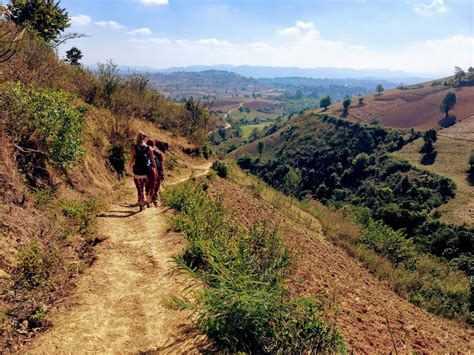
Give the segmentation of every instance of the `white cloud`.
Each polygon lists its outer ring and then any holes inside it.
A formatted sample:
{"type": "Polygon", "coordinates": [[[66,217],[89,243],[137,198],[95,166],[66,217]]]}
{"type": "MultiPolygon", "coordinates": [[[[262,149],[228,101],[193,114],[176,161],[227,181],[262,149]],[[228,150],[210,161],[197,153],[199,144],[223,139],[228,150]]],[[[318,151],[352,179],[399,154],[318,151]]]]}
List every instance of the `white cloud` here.
{"type": "Polygon", "coordinates": [[[167,5],[169,4],[169,0],[138,0],[142,3],[146,5],[167,5]]]}
{"type": "Polygon", "coordinates": [[[76,26],[85,26],[91,23],[92,20],[90,16],[80,14],[76,16],[71,16],[71,25],[76,26]]]}
{"type": "Polygon", "coordinates": [[[309,22],[297,21],[296,24],[296,28],[298,28],[302,30],[313,30],[314,28],[314,24],[313,22],[309,22]]]}
{"type": "Polygon", "coordinates": [[[300,20],[296,22],[295,26],[291,27],[287,27],[279,30],[278,33],[283,36],[296,36],[300,35],[307,38],[314,38],[318,36],[320,32],[316,30],[313,22],[308,22],[300,21],[300,20]]]}
{"type": "MultiPolygon", "coordinates": [[[[291,41],[236,43],[214,38],[196,40],[143,39],[139,44],[142,52],[129,59],[154,57],[159,58],[160,63],[154,64],[160,67],[166,67],[197,64],[242,64],[276,66],[325,67],[384,68],[409,71],[417,73],[430,73],[450,72],[453,66],[469,67],[472,63],[474,43],[474,38],[460,35],[416,43],[394,51],[379,51],[365,46],[324,39],[319,36],[303,36],[291,41]],[[446,56],[446,52],[454,55],[446,56]]],[[[150,64],[145,62],[141,65],[150,64]]]]}
{"type": "Polygon", "coordinates": [[[279,30],[279,34],[285,36],[291,36],[296,35],[301,33],[300,29],[296,27],[288,27],[279,30]]]}
{"type": "Polygon", "coordinates": [[[447,8],[444,3],[444,0],[432,0],[432,2],[428,4],[418,4],[414,7],[414,11],[420,14],[425,15],[429,15],[437,13],[443,13],[447,11],[447,8]]]}
{"type": "Polygon", "coordinates": [[[132,35],[140,35],[149,36],[153,33],[152,32],[149,28],[144,27],[142,28],[136,29],[129,32],[132,35]]]}
{"type": "Polygon", "coordinates": [[[115,21],[98,21],[100,22],[95,22],[95,24],[101,27],[103,27],[113,29],[122,29],[126,27],[122,25],[121,24],[115,21]]]}
{"type": "Polygon", "coordinates": [[[207,39],[201,39],[196,42],[195,43],[206,46],[230,46],[230,42],[226,41],[219,40],[215,38],[209,38],[207,39]]]}

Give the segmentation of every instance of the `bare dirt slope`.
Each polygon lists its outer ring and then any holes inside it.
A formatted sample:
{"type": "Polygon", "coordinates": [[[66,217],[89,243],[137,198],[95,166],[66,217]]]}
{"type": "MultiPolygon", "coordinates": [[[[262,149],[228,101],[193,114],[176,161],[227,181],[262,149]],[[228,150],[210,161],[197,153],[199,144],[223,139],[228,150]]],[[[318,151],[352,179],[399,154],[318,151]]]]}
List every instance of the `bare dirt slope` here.
{"type": "Polygon", "coordinates": [[[424,353],[456,352],[467,353],[474,350],[474,332],[462,324],[432,315],[398,296],[388,285],[369,272],[364,266],[341,249],[327,240],[318,232],[318,228],[309,228],[301,220],[304,210],[297,219],[290,219],[287,213],[289,207],[278,207],[258,197],[249,189],[219,178],[210,188],[210,193],[216,196],[221,196],[225,206],[233,209],[235,218],[244,224],[250,225],[256,221],[265,221],[269,224],[277,227],[289,246],[295,251],[295,256],[289,282],[289,287],[292,294],[317,296],[322,295],[326,298],[334,301],[339,309],[339,314],[334,317],[329,315],[328,321],[336,323],[336,327],[342,332],[347,341],[348,348],[357,353],[393,353],[395,347],[399,353],[419,352],[424,353]]]}
{"type": "MultiPolygon", "coordinates": [[[[177,272],[171,258],[183,248],[184,237],[167,231],[167,216],[164,208],[150,208],[138,214],[135,205],[135,194],[133,182],[129,179],[120,202],[112,205],[108,211],[100,216],[98,223],[99,233],[107,239],[97,247],[97,260],[79,281],[73,297],[51,312],[52,329],[38,338],[28,351],[32,353],[56,353],[83,352],[106,353],[152,351],[171,353],[196,351],[204,340],[203,336],[188,332],[192,323],[187,313],[171,310],[163,303],[172,296],[189,294],[195,281],[187,275],[177,272]]],[[[201,175],[207,172],[209,164],[192,167],[192,175],[201,175]]],[[[174,179],[171,183],[176,183],[190,178],[188,176],[174,179]]]]}
{"type": "MultiPolygon", "coordinates": [[[[474,87],[469,87],[455,88],[440,86],[432,87],[426,83],[424,88],[405,90],[400,90],[396,89],[388,90],[381,95],[369,95],[364,97],[364,104],[359,106],[357,98],[354,98],[348,112],[347,118],[354,121],[370,122],[374,118],[380,119],[383,125],[388,127],[403,128],[414,128],[422,130],[426,130],[432,128],[439,128],[443,126],[445,119],[439,108],[441,101],[448,91],[452,91],[456,93],[457,99],[457,104],[449,114],[456,117],[456,125],[472,115],[474,112],[474,87]]],[[[330,107],[327,112],[338,117],[342,117],[342,104],[339,103],[330,107]]]]}

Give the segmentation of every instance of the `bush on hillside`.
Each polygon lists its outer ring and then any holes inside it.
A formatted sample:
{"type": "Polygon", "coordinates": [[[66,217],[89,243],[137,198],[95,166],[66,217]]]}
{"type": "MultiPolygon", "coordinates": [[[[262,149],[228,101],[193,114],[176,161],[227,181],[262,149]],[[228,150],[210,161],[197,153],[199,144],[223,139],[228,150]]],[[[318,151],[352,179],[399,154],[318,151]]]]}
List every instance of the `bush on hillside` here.
{"type": "Polygon", "coordinates": [[[322,320],[323,306],[308,298],[289,300],[284,289],[284,279],[288,271],[290,255],[276,232],[261,225],[255,225],[248,230],[243,230],[232,223],[227,212],[220,203],[212,200],[203,193],[201,187],[187,183],[166,190],[162,197],[164,203],[177,209],[179,213],[173,220],[173,226],[185,234],[189,242],[187,249],[177,261],[183,267],[202,279],[208,285],[197,297],[195,306],[198,312],[198,321],[205,334],[223,351],[258,353],[269,353],[344,352],[344,342],[340,334],[322,320]]]}
{"type": "Polygon", "coordinates": [[[29,247],[20,251],[18,255],[18,264],[14,273],[13,272],[15,288],[26,289],[31,289],[35,287],[45,285],[48,281],[50,274],[53,271],[51,269],[54,263],[54,259],[52,255],[46,251],[37,242],[33,241],[29,247]]]}
{"type": "Polygon", "coordinates": [[[6,84],[0,87],[0,106],[2,110],[0,114],[0,120],[20,151],[25,154],[34,153],[43,155],[57,166],[66,170],[70,164],[76,162],[82,155],[82,133],[84,126],[84,120],[85,108],[74,104],[72,96],[64,92],[45,89],[30,89],[19,83],[14,84],[6,84]]]}
{"type": "Polygon", "coordinates": [[[212,164],[211,168],[215,171],[216,171],[217,175],[222,178],[227,178],[228,174],[228,170],[229,170],[228,166],[225,162],[219,161],[214,161],[212,164]]]}

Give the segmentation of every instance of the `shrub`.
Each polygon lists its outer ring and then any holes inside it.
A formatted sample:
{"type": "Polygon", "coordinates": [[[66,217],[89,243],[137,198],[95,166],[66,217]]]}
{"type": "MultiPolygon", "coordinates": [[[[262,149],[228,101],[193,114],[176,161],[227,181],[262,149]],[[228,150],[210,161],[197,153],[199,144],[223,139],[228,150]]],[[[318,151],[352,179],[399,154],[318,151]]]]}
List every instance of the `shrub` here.
{"type": "Polygon", "coordinates": [[[19,83],[0,86],[0,106],[3,111],[0,117],[12,137],[15,144],[22,146],[23,151],[38,152],[45,155],[48,159],[61,168],[66,169],[70,163],[77,161],[82,156],[82,133],[84,125],[83,119],[85,112],[84,107],[74,105],[72,96],[62,91],[56,91],[44,89],[30,89],[19,83]]]}
{"type": "Polygon", "coordinates": [[[177,159],[173,156],[172,155],[168,155],[165,160],[165,166],[167,170],[174,170],[176,167],[178,163],[177,159]]]}
{"type": "Polygon", "coordinates": [[[33,192],[35,199],[36,204],[40,206],[48,206],[50,202],[54,199],[57,194],[58,190],[58,184],[54,184],[54,185],[41,188],[33,188],[33,192]]]}
{"type": "MultiPolygon", "coordinates": [[[[280,352],[289,353],[316,352],[344,352],[344,342],[340,334],[322,321],[323,306],[311,299],[303,298],[292,300],[287,299],[283,285],[290,261],[290,254],[275,231],[267,228],[263,225],[255,225],[248,230],[241,229],[233,224],[227,212],[220,203],[212,200],[203,193],[201,186],[194,187],[190,182],[166,190],[162,197],[164,203],[179,210],[179,214],[172,219],[173,226],[185,234],[189,242],[187,249],[177,260],[180,265],[202,279],[209,286],[196,296],[196,301],[192,306],[198,310],[198,323],[208,337],[213,340],[220,350],[233,352],[266,353],[280,352]]],[[[179,305],[190,306],[182,301],[176,300],[179,305]]]]}
{"type": "Polygon", "coordinates": [[[216,171],[217,175],[222,178],[226,178],[228,175],[228,165],[225,163],[221,161],[214,161],[211,167],[212,169],[216,171]]]}
{"type": "Polygon", "coordinates": [[[96,221],[96,214],[100,211],[101,205],[98,199],[94,198],[89,198],[83,201],[63,201],[61,205],[64,216],[70,221],[73,226],[77,228],[78,232],[84,235],[88,235],[92,233],[93,227],[96,221]]]}
{"type": "Polygon", "coordinates": [[[29,289],[39,286],[45,285],[48,281],[54,261],[52,255],[44,250],[36,241],[33,241],[29,248],[21,250],[18,255],[18,264],[14,273],[14,282],[16,288],[29,289]]]}

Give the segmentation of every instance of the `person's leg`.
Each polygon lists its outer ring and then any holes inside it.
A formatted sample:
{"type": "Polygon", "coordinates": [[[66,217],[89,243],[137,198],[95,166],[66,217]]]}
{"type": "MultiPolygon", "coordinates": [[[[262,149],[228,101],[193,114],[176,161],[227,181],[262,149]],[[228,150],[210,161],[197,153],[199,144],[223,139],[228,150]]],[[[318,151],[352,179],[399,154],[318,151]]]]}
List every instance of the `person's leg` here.
{"type": "Polygon", "coordinates": [[[147,194],[147,204],[151,204],[153,201],[153,195],[156,183],[156,175],[157,177],[156,169],[154,169],[152,168],[150,173],[147,177],[146,196],[147,194]]]}
{"type": "Polygon", "coordinates": [[[153,201],[156,208],[158,205],[158,196],[161,180],[159,176],[158,175],[156,182],[154,191],[153,196],[153,201]]]}
{"type": "Polygon", "coordinates": [[[141,207],[142,206],[145,204],[144,191],[146,179],[145,179],[142,177],[134,176],[134,181],[136,186],[138,197],[138,203],[141,207]]]}

